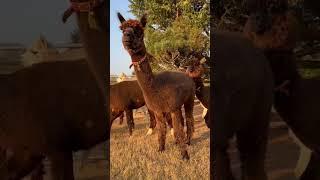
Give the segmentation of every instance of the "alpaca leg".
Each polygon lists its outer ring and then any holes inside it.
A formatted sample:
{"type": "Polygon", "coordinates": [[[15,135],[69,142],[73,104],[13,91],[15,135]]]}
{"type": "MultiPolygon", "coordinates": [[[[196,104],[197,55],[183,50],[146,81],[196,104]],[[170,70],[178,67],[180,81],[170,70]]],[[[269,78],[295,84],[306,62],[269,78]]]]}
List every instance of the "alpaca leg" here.
{"type": "Polygon", "coordinates": [[[148,131],[146,135],[151,135],[152,134],[154,129],[155,129],[156,125],[156,121],[154,113],[150,110],[148,109],[149,114],[150,118],[150,123],[148,131]]]}
{"type": "Polygon", "coordinates": [[[43,180],[44,169],[44,165],[42,161],[40,164],[39,162],[39,165],[34,169],[30,175],[30,180],[43,180]]]}
{"type": "Polygon", "coordinates": [[[124,114],[125,113],[122,113],[119,118],[120,119],[119,124],[122,125],[123,124],[124,114]]]}
{"type": "Polygon", "coordinates": [[[111,130],[112,125],[114,120],[120,116],[121,116],[122,113],[123,115],[123,111],[119,111],[111,110],[111,112],[109,116],[109,122],[110,120],[109,126],[111,130]]]}
{"type": "Polygon", "coordinates": [[[191,97],[193,98],[191,98],[184,104],[185,112],[186,121],[187,127],[187,144],[189,145],[191,144],[191,140],[194,130],[194,121],[193,114],[194,100],[194,96],[191,97]]]}
{"type": "Polygon", "coordinates": [[[165,146],[166,134],[166,123],[164,118],[164,114],[162,113],[155,113],[156,118],[157,122],[159,125],[159,131],[158,135],[159,145],[159,151],[161,152],[165,150],[165,146]]]}
{"type": "Polygon", "coordinates": [[[222,145],[222,144],[218,145],[214,145],[213,158],[214,166],[213,164],[213,169],[211,172],[211,173],[213,172],[213,179],[216,180],[235,180],[235,179],[232,175],[231,169],[230,166],[230,160],[227,152],[228,146],[227,144],[222,145]]]}
{"type": "Polygon", "coordinates": [[[10,173],[9,167],[8,166],[8,162],[7,153],[5,148],[0,147],[0,175],[1,179],[6,180],[13,179],[10,177],[12,177],[10,173]]]}
{"type": "Polygon", "coordinates": [[[173,128],[171,114],[170,113],[166,113],[166,117],[165,115],[167,121],[168,127],[169,127],[171,136],[174,136],[174,129],[173,128]]]}
{"type": "Polygon", "coordinates": [[[267,133],[263,131],[255,133],[250,133],[255,130],[250,130],[252,131],[247,131],[238,133],[237,136],[238,150],[239,148],[240,155],[242,174],[242,179],[245,180],[267,180],[267,178],[264,167],[265,159],[267,137],[266,135],[267,133]]]}
{"type": "Polygon", "coordinates": [[[208,128],[210,128],[210,112],[209,109],[204,117],[205,121],[205,122],[208,128]]]}
{"type": "Polygon", "coordinates": [[[183,121],[183,118],[181,109],[180,109],[176,111],[171,113],[172,120],[173,124],[174,132],[176,140],[176,141],[180,147],[181,154],[183,159],[184,159],[188,160],[189,158],[188,152],[187,151],[187,147],[186,143],[185,134],[183,130],[183,125],[182,127],[181,121],[183,121]]]}
{"type": "Polygon", "coordinates": [[[320,180],[320,154],[317,154],[313,152],[311,156],[311,158],[306,169],[300,178],[300,180],[320,180]]]}
{"type": "Polygon", "coordinates": [[[131,110],[125,110],[126,118],[129,131],[129,135],[131,136],[134,128],[133,111],[131,110]]]}
{"type": "Polygon", "coordinates": [[[57,180],[74,180],[73,167],[73,160],[72,153],[71,151],[69,152],[56,152],[48,157],[51,163],[51,167],[52,179],[57,180]]]}
{"type": "MultiPolygon", "coordinates": [[[[7,168],[9,171],[11,179],[21,179],[29,174],[34,171],[36,174],[37,169],[36,169],[40,164],[41,166],[42,162],[43,156],[39,155],[35,155],[25,149],[20,147],[20,148],[13,149],[11,152],[11,155],[7,154],[7,168]]],[[[43,178],[43,174],[41,169],[41,171],[39,170],[37,174],[33,176],[37,178],[35,179],[39,179],[43,178]]]]}

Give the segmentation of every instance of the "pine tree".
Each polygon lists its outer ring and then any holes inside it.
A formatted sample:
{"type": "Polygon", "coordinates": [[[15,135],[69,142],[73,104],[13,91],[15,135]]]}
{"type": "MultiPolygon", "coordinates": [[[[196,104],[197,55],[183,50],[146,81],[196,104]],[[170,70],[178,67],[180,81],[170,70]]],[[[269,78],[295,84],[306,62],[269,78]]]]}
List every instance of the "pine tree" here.
{"type": "Polygon", "coordinates": [[[210,18],[209,11],[209,0],[129,0],[130,4],[129,7],[132,14],[139,18],[146,12],[148,16],[148,24],[145,33],[145,40],[148,51],[153,54],[156,59],[156,63],[152,63],[154,70],[173,69],[180,65],[186,65],[191,62],[209,56],[209,40],[210,35],[209,18],[210,18]]]}

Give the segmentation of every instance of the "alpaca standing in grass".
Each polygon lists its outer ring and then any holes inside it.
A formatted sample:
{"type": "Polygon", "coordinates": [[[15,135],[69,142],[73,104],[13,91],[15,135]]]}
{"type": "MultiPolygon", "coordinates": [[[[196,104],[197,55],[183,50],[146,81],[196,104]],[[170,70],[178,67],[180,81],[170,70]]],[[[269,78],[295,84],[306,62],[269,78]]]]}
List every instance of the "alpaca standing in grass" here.
{"type": "Polygon", "coordinates": [[[190,144],[190,140],[193,132],[193,125],[194,121],[193,116],[193,112],[195,89],[195,85],[191,78],[187,77],[185,74],[178,72],[165,72],[154,75],[152,71],[149,62],[154,58],[149,54],[147,53],[144,42],[144,29],[147,22],[146,15],[142,16],[141,20],[128,20],[127,22],[119,12],[118,17],[121,23],[120,27],[123,33],[122,43],[124,47],[128,52],[131,58],[137,78],[139,84],[142,90],[145,101],[147,105],[155,114],[156,120],[160,127],[159,138],[159,151],[165,151],[166,128],[165,117],[166,113],[170,113],[172,118],[174,132],[176,140],[180,147],[181,154],[183,159],[189,159],[186,143],[190,144]],[[182,109],[181,109],[184,104],[187,126],[187,140],[185,136],[182,123],[183,122],[182,109]]]}
{"type": "MultiPolygon", "coordinates": [[[[145,101],[140,87],[137,81],[124,81],[111,85],[110,86],[110,110],[111,114],[110,121],[110,127],[115,119],[120,116],[125,112],[130,135],[132,135],[132,131],[134,127],[133,113],[133,109],[137,109],[140,108],[145,105],[145,101]]],[[[150,117],[150,125],[147,134],[148,135],[152,134],[153,130],[156,126],[156,122],[155,120],[154,113],[148,109],[148,110],[150,117]]],[[[172,124],[171,119],[168,115],[166,118],[169,128],[172,129],[172,124]]]]}
{"type": "Polygon", "coordinates": [[[213,40],[211,46],[214,47],[214,69],[210,79],[215,87],[210,89],[213,93],[214,106],[210,107],[212,111],[213,116],[210,123],[213,133],[211,140],[214,149],[211,162],[214,162],[214,167],[211,171],[211,178],[219,180],[233,180],[234,178],[231,171],[230,160],[227,152],[229,144],[229,140],[236,134],[241,163],[242,179],[251,180],[266,180],[267,176],[265,169],[265,157],[268,138],[268,133],[271,109],[273,97],[273,78],[269,63],[261,51],[255,48],[251,42],[240,33],[224,32],[212,32],[213,40]]]}
{"type": "MultiPolygon", "coordinates": [[[[296,66],[294,54],[293,50],[299,37],[296,24],[296,20],[289,9],[287,0],[267,0],[262,2],[259,7],[254,9],[244,28],[244,33],[249,39],[253,41],[255,46],[262,49],[270,62],[273,72],[276,86],[275,93],[274,106],[279,115],[287,124],[302,143],[312,151],[311,157],[309,163],[300,161],[298,162],[308,164],[300,179],[303,180],[316,180],[320,179],[320,132],[319,134],[320,121],[318,109],[320,100],[319,96],[320,86],[320,78],[307,79],[303,79],[300,75],[296,66]],[[264,22],[269,22],[267,27],[264,22]]],[[[305,3],[317,3],[310,0],[305,3]]],[[[304,151],[301,151],[301,156],[305,156],[304,151]]],[[[301,167],[302,164],[298,164],[297,167],[301,167]]]]}
{"type": "Polygon", "coordinates": [[[202,76],[204,72],[203,61],[198,62],[198,61],[193,64],[187,67],[186,74],[194,80],[196,87],[196,96],[199,100],[204,108],[208,109],[207,110],[205,113],[204,117],[207,127],[210,128],[210,121],[209,117],[210,113],[209,105],[210,101],[213,101],[213,99],[210,99],[210,86],[205,86],[202,79],[202,76]]]}

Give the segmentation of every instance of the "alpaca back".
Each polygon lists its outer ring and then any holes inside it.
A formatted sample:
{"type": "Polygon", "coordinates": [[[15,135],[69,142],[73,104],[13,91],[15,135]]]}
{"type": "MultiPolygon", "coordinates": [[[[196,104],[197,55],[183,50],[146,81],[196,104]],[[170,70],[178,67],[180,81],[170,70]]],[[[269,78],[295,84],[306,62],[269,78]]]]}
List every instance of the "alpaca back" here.
{"type": "Polygon", "coordinates": [[[135,109],[140,107],[144,105],[145,103],[142,91],[137,81],[124,81],[117,83],[110,86],[110,104],[111,108],[118,108],[123,110],[126,109],[135,109]]]}
{"type": "Polygon", "coordinates": [[[105,127],[107,127],[105,103],[105,98],[101,95],[95,80],[88,68],[86,63],[82,61],[74,61],[72,62],[62,62],[44,63],[36,64],[31,67],[20,70],[13,74],[8,83],[11,91],[10,98],[2,105],[5,109],[6,117],[1,119],[1,126],[5,135],[0,135],[0,141],[4,142],[21,144],[39,150],[47,151],[58,147],[72,149],[86,148],[101,141],[102,137],[107,137],[105,127]]]}

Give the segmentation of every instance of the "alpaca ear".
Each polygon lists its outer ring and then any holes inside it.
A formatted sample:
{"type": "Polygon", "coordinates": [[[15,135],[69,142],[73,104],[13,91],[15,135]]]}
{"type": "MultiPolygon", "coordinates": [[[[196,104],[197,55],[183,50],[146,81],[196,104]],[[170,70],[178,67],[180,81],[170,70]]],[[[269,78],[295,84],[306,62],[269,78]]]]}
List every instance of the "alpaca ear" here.
{"type": "Polygon", "coordinates": [[[117,12],[117,15],[120,22],[122,23],[126,21],[124,17],[119,13],[121,12],[117,12]]]}
{"type": "Polygon", "coordinates": [[[146,13],[144,14],[143,15],[140,20],[140,24],[141,23],[143,27],[145,27],[147,23],[147,14],[146,13]]]}

